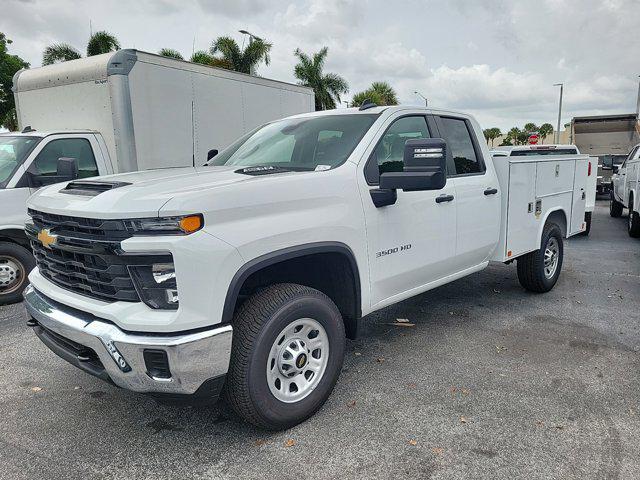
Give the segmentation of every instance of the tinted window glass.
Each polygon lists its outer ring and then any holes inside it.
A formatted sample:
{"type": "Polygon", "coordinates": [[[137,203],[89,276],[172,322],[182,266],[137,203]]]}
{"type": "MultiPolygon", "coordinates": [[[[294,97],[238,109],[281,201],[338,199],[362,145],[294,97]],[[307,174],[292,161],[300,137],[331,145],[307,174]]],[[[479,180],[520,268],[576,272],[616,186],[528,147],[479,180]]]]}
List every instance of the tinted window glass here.
{"type": "Polygon", "coordinates": [[[24,137],[8,136],[0,136],[0,188],[5,187],[15,171],[42,138],[28,136],[24,137]]]}
{"type": "Polygon", "coordinates": [[[430,138],[430,136],[424,116],[412,116],[398,119],[393,123],[380,140],[375,149],[373,154],[378,165],[378,169],[380,174],[387,172],[398,172],[403,170],[403,159],[405,142],[410,139],[426,138],[430,138]]]}
{"type": "Polygon", "coordinates": [[[34,174],[41,175],[56,175],[57,171],[57,162],[59,158],[64,157],[77,159],[79,168],[79,178],[85,178],[99,175],[94,155],[90,143],[87,139],[77,138],[70,138],[50,141],[41,151],[36,158],[31,168],[35,170],[34,174]]]}
{"type": "Polygon", "coordinates": [[[447,145],[452,155],[457,175],[463,174],[479,173],[484,170],[476,154],[470,133],[465,120],[460,119],[441,117],[441,124],[444,131],[443,134],[447,142],[447,145]]]}

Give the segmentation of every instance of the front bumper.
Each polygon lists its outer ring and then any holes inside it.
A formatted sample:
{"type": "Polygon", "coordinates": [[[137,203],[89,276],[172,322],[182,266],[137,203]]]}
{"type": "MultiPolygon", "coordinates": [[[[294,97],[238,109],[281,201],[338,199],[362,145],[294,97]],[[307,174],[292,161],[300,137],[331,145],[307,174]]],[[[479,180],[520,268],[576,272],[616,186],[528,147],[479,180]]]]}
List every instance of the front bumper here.
{"type": "Polygon", "coordinates": [[[174,395],[189,395],[198,393],[204,386],[214,384],[219,388],[228,369],[232,338],[232,327],[228,325],[189,333],[165,334],[138,334],[128,333],[90,314],[61,304],[47,297],[30,285],[24,292],[25,305],[28,313],[35,320],[31,323],[40,339],[56,354],[84,371],[123,388],[137,392],[174,395]],[[160,357],[166,359],[169,374],[153,375],[158,371],[148,364],[153,356],[148,352],[160,353],[160,357]]]}

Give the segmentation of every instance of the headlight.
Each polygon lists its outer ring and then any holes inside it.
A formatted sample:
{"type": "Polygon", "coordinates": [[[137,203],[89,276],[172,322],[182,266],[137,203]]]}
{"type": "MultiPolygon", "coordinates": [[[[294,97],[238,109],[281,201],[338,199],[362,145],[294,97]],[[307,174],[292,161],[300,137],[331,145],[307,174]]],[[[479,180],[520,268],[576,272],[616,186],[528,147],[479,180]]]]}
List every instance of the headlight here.
{"type": "Polygon", "coordinates": [[[140,266],[128,266],[137,292],[143,302],[152,308],[157,309],[167,309],[174,310],[178,308],[179,302],[174,264],[172,263],[155,263],[155,264],[140,266]]]}
{"type": "Polygon", "coordinates": [[[169,235],[173,234],[182,235],[194,233],[202,228],[204,224],[203,217],[200,213],[194,215],[151,218],[129,219],[123,221],[128,231],[134,234],[145,235],[169,235]]]}

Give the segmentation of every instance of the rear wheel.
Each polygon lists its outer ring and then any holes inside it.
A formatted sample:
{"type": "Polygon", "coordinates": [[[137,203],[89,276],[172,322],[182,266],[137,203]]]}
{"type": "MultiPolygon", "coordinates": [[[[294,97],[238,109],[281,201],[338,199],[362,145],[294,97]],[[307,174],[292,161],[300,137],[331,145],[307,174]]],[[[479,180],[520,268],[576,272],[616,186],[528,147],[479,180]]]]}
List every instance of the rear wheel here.
{"type": "Polygon", "coordinates": [[[342,367],[345,344],[345,333],[341,315],[334,303],[324,294],[314,289],[296,284],[275,284],[255,294],[245,301],[234,318],[234,330],[231,359],[225,387],[225,399],[243,419],[262,428],[277,430],[291,427],[307,419],[321,408],[333,389],[342,367]]]}
{"type": "Polygon", "coordinates": [[[610,192],[610,216],[613,217],[619,217],[622,215],[623,211],[623,206],[621,203],[616,201],[614,194],[612,189],[610,192]]]}
{"type": "Polygon", "coordinates": [[[517,259],[517,270],[518,278],[522,286],[526,289],[533,292],[542,293],[550,291],[554,286],[558,279],[561,270],[563,259],[563,240],[561,231],[558,225],[550,223],[544,226],[541,242],[541,248],[522,256],[517,259]]]}
{"type": "Polygon", "coordinates": [[[592,217],[592,212],[585,212],[585,229],[582,233],[583,235],[588,236],[590,232],[592,217]]]}
{"type": "Polygon", "coordinates": [[[35,261],[30,251],[20,245],[8,242],[0,242],[0,305],[19,302],[22,298],[22,293],[28,282],[28,275],[35,265],[35,261]]]}
{"type": "Polygon", "coordinates": [[[631,197],[629,203],[628,233],[631,237],[636,238],[640,237],[640,217],[639,213],[634,211],[633,206],[633,197],[631,197]]]}

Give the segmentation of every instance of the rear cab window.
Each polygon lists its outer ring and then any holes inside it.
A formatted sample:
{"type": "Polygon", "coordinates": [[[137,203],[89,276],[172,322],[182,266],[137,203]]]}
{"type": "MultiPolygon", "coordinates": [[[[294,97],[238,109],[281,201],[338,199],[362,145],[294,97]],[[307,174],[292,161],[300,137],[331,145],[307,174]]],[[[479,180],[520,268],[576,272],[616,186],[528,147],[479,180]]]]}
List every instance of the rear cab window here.
{"type": "Polygon", "coordinates": [[[485,171],[485,167],[479,147],[476,142],[470,122],[464,118],[443,116],[438,116],[436,120],[440,134],[444,138],[447,143],[447,172],[448,176],[453,176],[483,174],[485,171]]]}

